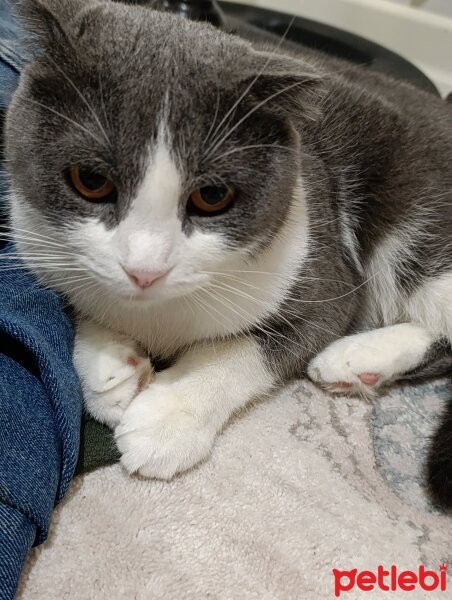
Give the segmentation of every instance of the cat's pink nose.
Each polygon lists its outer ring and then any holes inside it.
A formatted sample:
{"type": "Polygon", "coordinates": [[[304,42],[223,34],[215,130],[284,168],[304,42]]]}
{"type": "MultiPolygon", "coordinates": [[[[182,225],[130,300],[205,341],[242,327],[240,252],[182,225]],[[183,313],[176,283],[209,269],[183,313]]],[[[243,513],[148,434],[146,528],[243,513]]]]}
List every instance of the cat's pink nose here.
{"type": "Polygon", "coordinates": [[[138,286],[143,289],[149,288],[154,282],[166,274],[164,272],[144,271],[140,271],[136,270],[132,271],[126,270],[127,274],[132,281],[134,283],[138,286]]]}

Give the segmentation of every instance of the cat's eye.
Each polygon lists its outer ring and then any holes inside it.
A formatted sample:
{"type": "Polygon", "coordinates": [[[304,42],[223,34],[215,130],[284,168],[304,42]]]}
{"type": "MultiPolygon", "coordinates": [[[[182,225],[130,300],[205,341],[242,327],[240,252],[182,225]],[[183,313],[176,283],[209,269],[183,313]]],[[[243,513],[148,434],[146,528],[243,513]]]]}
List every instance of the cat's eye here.
{"type": "Polygon", "coordinates": [[[116,193],[116,189],[112,181],[106,177],[91,170],[82,168],[77,166],[73,166],[69,169],[68,176],[71,185],[83,198],[95,202],[104,202],[113,200],[116,193]]]}
{"type": "Polygon", "coordinates": [[[211,215],[219,213],[230,207],[236,196],[236,188],[232,185],[226,186],[204,186],[192,192],[189,199],[188,208],[189,212],[193,212],[204,215],[211,215]]]}

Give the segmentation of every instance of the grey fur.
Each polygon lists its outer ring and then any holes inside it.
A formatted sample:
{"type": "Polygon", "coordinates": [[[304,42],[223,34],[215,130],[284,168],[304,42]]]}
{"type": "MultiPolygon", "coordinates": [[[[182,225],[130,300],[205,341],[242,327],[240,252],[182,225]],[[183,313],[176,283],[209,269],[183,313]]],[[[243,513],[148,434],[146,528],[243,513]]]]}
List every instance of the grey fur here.
{"type": "Polygon", "coordinates": [[[372,322],[364,322],[360,310],[366,300],[365,271],[369,260],[379,243],[390,234],[411,223],[413,235],[406,253],[395,266],[399,291],[410,295],[429,277],[452,271],[452,109],[440,100],[399,81],[321,56],[297,56],[287,51],[258,47],[206,25],[188,22],[174,15],[98,0],[29,0],[21,5],[33,31],[39,35],[38,57],[25,72],[7,117],[6,150],[12,186],[62,227],[67,221],[96,215],[111,228],[128,214],[131,199],[143,178],[149,141],[157,136],[158,116],[166,109],[173,148],[184,177],[180,208],[181,221],[188,234],[195,228],[222,230],[232,246],[252,245],[256,254],[271,241],[286,220],[295,179],[301,174],[308,193],[309,220],[314,226],[307,265],[300,265],[299,277],[280,310],[253,332],[280,383],[303,374],[310,358],[338,337],[379,323],[379,315],[373,315],[372,322]],[[119,187],[117,204],[96,205],[83,202],[66,184],[63,173],[72,164],[86,164],[113,178],[119,187]],[[229,212],[209,218],[187,216],[185,206],[190,189],[214,181],[234,182],[241,194],[229,212]],[[216,112],[218,124],[242,95],[243,99],[230,116],[234,124],[253,111],[211,155],[204,142],[216,112]],[[348,232],[357,243],[354,251],[345,241],[342,220],[346,214],[348,232]],[[82,124],[83,129],[62,118],[61,114],[82,124]],[[82,89],[86,102],[75,92],[74,85],[82,89]]]}
{"type": "MultiPolygon", "coordinates": [[[[284,94],[279,95],[276,109],[268,105],[254,115],[212,155],[204,156],[203,142],[212,121],[212,109],[219,102],[218,122],[239,97],[268,60],[267,53],[257,54],[242,40],[217,32],[214,28],[139,7],[132,9],[121,4],[80,2],[86,9],[78,16],[69,19],[67,2],[40,39],[45,50],[22,77],[21,92],[16,97],[9,115],[6,136],[15,185],[54,217],[63,220],[96,214],[112,227],[126,214],[132,197],[144,175],[146,153],[150,142],[157,134],[158,118],[167,105],[169,129],[173,136],[172,144],[185,176],[180,212],[185,213],[185,204],[190,191],[202,182],[233,179],[240,191],[240,205],[223,216],[197,220],[196,226],[206,228],[226,225],[233,243],[254,237],[263,243],[274,234],[284,217],[288,204],[280,201],[280,195],[288,196],[298,169],[298,137],[291,123],[280,113],[284,94]],[[118,202],[114,207],[84,203],[68,188],[61,174],[73,163],[94,166],[114,179],[118,188],[118,202]],[[281,145],[281,147],[250,150],[245,157],[235,152],[222,161],[219,155],[244,145],[281,145]],[[15,133],[21,123],[27,123],[26,144],[15,133]],[[55,113],[76,116],[84,131],[55,113]],[[33,177],[32,169],[46,174],[46,178],[33,177]],[[83,90],[85,101],[75,92],[74,85],[83,90]],[[102,120],[100,125],[86,102],[102,120]],[[256,202],[256,198],[266,198],[267,202],[256,202]]],[[[286,94],[287,108],[313,94],[318,79],[306,65],[275,57],[270,60],[250,97],[240,104],[235,114],[237,119],[243,117],[258,100],[286,86],[296,84],[296,91],[286,94]]],[[[28,18],[32,23],[37,16],[28,7],[28,18]]],[[[193,226],[184,216],[184,226],[188,229],[193,226]]],[[[31,5],[47,4],[52,8],[57,4],[36,2],[31,5]]]]}

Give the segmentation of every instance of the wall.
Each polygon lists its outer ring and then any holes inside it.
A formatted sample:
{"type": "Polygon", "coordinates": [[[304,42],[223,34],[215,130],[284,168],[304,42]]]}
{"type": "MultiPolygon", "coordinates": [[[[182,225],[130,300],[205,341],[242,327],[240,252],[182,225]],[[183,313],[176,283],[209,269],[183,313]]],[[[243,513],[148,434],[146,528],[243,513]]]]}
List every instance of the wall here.
{"type": "Polygon", "coordinates": [[[410,6],[415,7],[442,15],[452,17],[452,0],[390,0],[393,2],[406,6],[410,6]]]}
{"type": "Polygon", "coordinates": [[[231,0],[265,8],[272,8],[279,11],[302,16],[341,28],[376,42],[399,54],[410,61],[427,74],[444,96],[452,92],[452,18],[426,9],[430,7],[439,9],[444,8],[446,13],[452,12],[452,0],[367,0],[231,0]],[[423,4],[422,9],[410,7],[410,3],[423,4]]]}

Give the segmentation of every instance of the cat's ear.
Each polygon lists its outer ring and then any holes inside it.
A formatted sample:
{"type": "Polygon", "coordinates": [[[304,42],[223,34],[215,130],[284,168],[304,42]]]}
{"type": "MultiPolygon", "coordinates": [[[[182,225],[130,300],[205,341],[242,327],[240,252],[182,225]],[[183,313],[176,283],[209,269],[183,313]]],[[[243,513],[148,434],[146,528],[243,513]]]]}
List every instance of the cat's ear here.
{"type": "Polygon", "coordinates": [[[45,45],[60,44],[72,44],[79,36],[83,27],[84,17],[87,11],[100,4],[97,0],[16,0],[16,12],[24,24],[26,29],[36,36],[40,43],[45,45]]]}
{"type": "Polygon", "coordinates": [[[290,113],[300,118],[313,120],[317,118],[321,112],[322,99],[327,89],[325,76],[316,70],[314,66],[302,60],[272,53],[252,51],[251,55],[252,67],[252,73],[246,76],[246,81],[251,86],[249,91],[262,105],[266,105],[270,108],[290,113]]]}

